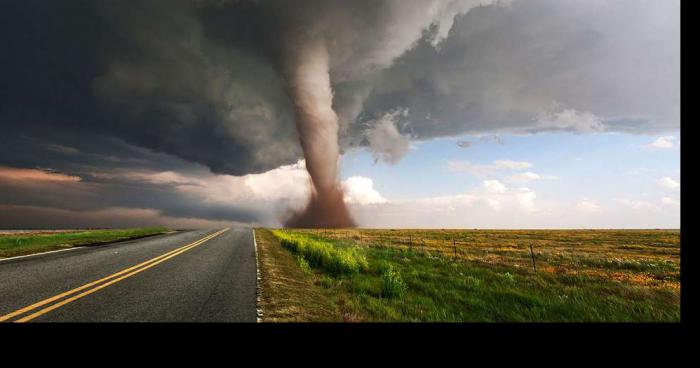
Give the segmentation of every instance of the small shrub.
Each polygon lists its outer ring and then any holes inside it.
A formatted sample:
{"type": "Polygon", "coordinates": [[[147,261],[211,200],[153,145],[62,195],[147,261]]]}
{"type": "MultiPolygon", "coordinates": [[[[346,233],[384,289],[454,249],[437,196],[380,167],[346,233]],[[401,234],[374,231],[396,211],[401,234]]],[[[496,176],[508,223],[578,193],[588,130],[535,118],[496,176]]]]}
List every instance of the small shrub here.
{"type": "Polygon", "coordinates": [[[471,276],[466,276],[464,279],[464,283],[467,288],[474,289],[478,288],[481,284],[481,280],[475,277],[471,276]]]}
{"type": "Polygon", "coordinates": [[[329,277],[325,275],[321,275],[321,276],[316,282],[317,284],[326,289],[329,289],[333,287],[334,285],[333,280],[329,277]]]}
{"type": "Polygon", "coordinates": [[[378,274],[382,274],[388,270],[390,267],[391,269],[391,264],[388,262],[384,260],[378,260],[374,262],[373,263],[373,272],[375,272],[378,274]]]}
{"type": "Polygon", "coordinates": [[[515,280],[515,279],[514,275],[509,272],[505,272],[507,273],[502,274],[503,279],[508,282],[514,282],[515,280]]]}
{"type": "Polygon", "coordinates": [[[311,272],[311,268],[306,260],[301,256],[297,256],[297,262],[301,270],[306,274],[310,274],[311,272]]]}
{"type": "Polygon", "coordinates": [[[392,267],[388,267],[382,274],[382,296],[387,298],[402,297],[408,288],[406,284],[402,278],[399,272],[392,267]]]}

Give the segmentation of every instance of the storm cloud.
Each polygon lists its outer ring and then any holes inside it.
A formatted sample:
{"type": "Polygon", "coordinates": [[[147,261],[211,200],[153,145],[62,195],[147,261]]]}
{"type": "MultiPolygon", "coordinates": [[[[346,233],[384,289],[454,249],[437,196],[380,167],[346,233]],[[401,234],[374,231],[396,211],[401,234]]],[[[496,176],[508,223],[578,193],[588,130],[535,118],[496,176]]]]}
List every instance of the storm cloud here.
{"type": "Polygon", "coordinates": [[[290,1],[205,0],[195,1],[27,1],[0,4],[0,39],[4,48],[0,60],[0,166],[23,168],[48,168],[79,177],[98,188],[100,200],[51,200],[38,196],[27,198],[3,188],[0,202],[75,210],[94,210],[107,207],[154,208],[170,216],[253,222],[270,222],[271,215],[237,204],[193,203],[165,184],[134,185],[134,196],[123,194],[113,181],[100,182],[91,174],[143,170],[243,176],[295,164],[303,155],[296,127],[295,107],[286,83],[283,62],[285,49],[297,46],[290,36],[322,39],[326,47],[333,108],[338,117],[339,150],[368,149],[385,162],[397,162],[407,151],[408,141],[465,134],[529,133],[554,130],[581,133],[616,131],[643,134],[680,127],[680,5],[678,1],[594,0],[432,1],[428,0],[290,1]]]}

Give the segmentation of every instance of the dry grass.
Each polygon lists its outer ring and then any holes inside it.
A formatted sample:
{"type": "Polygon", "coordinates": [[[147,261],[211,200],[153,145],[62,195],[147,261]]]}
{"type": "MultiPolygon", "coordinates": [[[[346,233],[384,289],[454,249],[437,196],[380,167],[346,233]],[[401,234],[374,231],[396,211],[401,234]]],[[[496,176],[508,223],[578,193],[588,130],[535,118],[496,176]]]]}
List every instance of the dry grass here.
{"type": "MultiPolygon", "coordinates": [[[[345,321],[472,322],[476,321],[513,322],[676,322],[680,320],[680,231],[669,230],[428,230],[300,229],[283,232],[285,237],[305,242],[314,242],[339,249],[354,249],[368,260],[368,268],[359,273],[340,275],[330,273],[322,267],[312,267],[311,272],[301,273],[305,280],[314,279],[326,301],[330,301],[345,321]],[[400,292],[388,296],[387,269],[396,270],[395,285],[400,292]],[[533,270],[530,246],[533,250],[537,270],[533,270]]],[[[300,269],[290,252],[288,261],[290,282],[298,277],[291,268],[300,269]]],[[[305,302],[292,295],[298,308],[305,308],[305,302]]]]}

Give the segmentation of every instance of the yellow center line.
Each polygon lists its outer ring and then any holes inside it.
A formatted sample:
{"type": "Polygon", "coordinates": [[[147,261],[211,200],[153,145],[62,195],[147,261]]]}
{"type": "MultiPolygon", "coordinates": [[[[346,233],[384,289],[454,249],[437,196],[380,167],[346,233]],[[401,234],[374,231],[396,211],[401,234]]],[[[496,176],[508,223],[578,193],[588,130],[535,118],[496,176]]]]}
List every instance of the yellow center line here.
{"type": "Polygon", "coordinates": [[[113,274],[76,288],[41,301],[8,314],[0,317],[0,322],[4,321],[42,306],[95,285],[136,269],[188,247],[192,246],[200,242],[208,240],[219,234],[216,233],[171,251],[151,259],[113,274]]]}
{"type": "Polygon", "coordinates": [[[30,320],[68,303],[83,297],[112,284],[134,275],[142,271],[193,248],[229,230],[228,228],[205,237],[201,239],[151,259],[113,274],[87,284],[46,299],[0,317],[0,322],[7,320],[22,314],[26,313],[50,303],[88,288],[117,277],[126,273],[128,274],[73,297],[21,319],[16,322],[24,322],[30,320]]]}

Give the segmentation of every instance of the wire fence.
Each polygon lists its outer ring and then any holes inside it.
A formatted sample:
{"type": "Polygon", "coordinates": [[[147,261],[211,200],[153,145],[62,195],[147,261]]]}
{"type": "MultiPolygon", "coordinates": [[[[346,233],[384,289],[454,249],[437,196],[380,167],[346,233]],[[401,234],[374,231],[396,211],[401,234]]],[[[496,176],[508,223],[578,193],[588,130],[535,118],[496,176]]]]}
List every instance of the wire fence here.
{"type": "MultiPolygon", "coordinates": [[[[385,247],[421,253],[429,256],[450,258],[454,260],[467,259],[480,259],[491,256],[497,258],[498,253],[503,253],[503,245],[490,243],[488,235],[481,234],[481,241],[477,241],[473,238],[466,236],[448,236],[444,233],[440,236],[422,236],[412,234],[404,235],[388,234],[384,231],[337,231],[325,229],[308,231],[327,239],[346,242],[362,246],[385,247]]],[[[540,260],[540,252],[532,243],[525,243],[515,247],[518,254],[517,260],[511,260],[524,266],[531,267],[533,272],[537,273],[537,264],[540,260]]]]}
{"type": "Polygon", "coordinates": [[[595,233],[589,231],[544,233],[535,231],[509,232],[432,230],[387,230],[361,229],[345,230],[323,229],[297,229],[299,231],[350,245],[390,248],[418,253],[431,257],[440,257],[457,261],[468,261],[517,267],[534,273],[543,272],[576,272],[595,269],[607,272],[644,272],[672,277],[679,272],[680,262],[679,247],[672,243],[673,239],[666,239],[662,245],[659,239],[648,238],[649,234],[630,237],[625,232],[625,238],[616,237],[610,232],[602,231],[595,233]]]}

